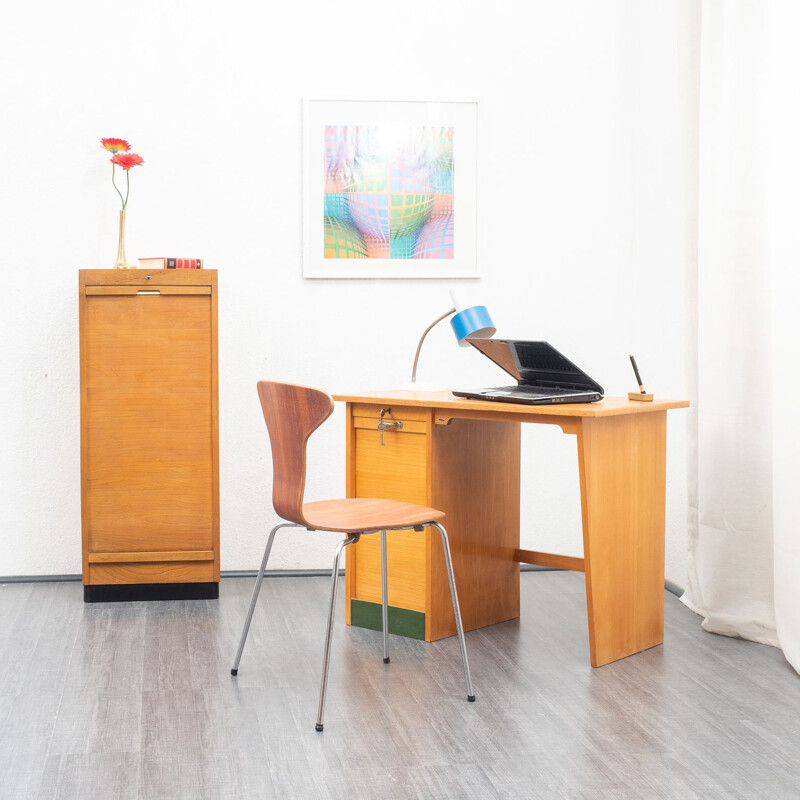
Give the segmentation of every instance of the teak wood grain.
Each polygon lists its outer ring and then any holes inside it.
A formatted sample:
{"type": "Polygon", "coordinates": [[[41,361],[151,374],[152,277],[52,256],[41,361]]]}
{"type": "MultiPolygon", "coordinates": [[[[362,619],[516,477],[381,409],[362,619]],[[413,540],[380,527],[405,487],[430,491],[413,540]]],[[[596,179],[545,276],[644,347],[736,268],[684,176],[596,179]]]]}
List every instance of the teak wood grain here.
{"type": "MultiPolygon", "coordinates": [[[[334,399],[347,401],[347,496],[358,497],[378,489],[400,499],[425,498],[428,504],[445,512],[465,630],[502,621],[518,614],[519,561],[585,572],[591,664],[597,667],[663,642],[664,527],[666,470],[666,410],[688,407],[687,401],[659,400],[647,404],[609,397],[598,403],[555,406],[529,406],[455,398],[450,392],[393,391],[335,395],[334,399]],[[559,425],[565,433],[577,437],[584,545],[583,559],[519,548],[519,426],[521,422],[559,425]],[[408,444],[401,439],[403,432],[384,432],[385,447],[380,449],[377,433],[369,430],[386,407],[427,424],[424,430],[407,428],[408,444]]],[[[424,565],[426,638],[430,640],[455,633],[453,618],[440,580],[442,551],[428,531],[425,559],[406,560],[405,566],[424,565]]],[[[379,602],[379,561],[371,554],[361,560],[357,551],[348,555],[347,605],[367,586],[379,602]]],[[[405,608],[421,609],[406,598],[405,608]]]]}
{"type": "MultiPolygon", "coordinates": [[[[433,430],[432,487],[432,502],[445,511],[464,627],[468,630],[519,617],[519,568],[513,557],[519,545],[520,493],[520,423],[455,420],[450,426],[435,426],[433,430]]],[[[428,617],[426,621],[427,640],[436,640],[456,633],[441,543],[435,535],[428,540],[428,617]]]]}
{"type": "MultiPolygon", "coordinates": [[[[444,524],[449,534],[464,628],[469,630],[519,615],[519,570],[512,557],[518,544],[519,516],[519,423],[456,423],[446,428],[433,424],[432,412],[398,405],[375,406],[353,403],[348,414],[348,494],[353,497],[387,497],[431,506],[446,513],[444,524]],[[387,419],[404,422],[402,430],[385,430],[382,445],[377,427],[381,408],[393,409],[387,419]],[[486,504],[485,493],[497,496],[497,504],[486,504]]],[[[456,630],[439,532],[426,529],[425,534],[395,533],[387,540],[387,563],[389,602],[392,606],[425,613],[425,637],[429,642],[455,634],[456,630]]],[[[380,540],[368,537],[347,550],[346,609],[352,599],[381,603],[380,540]]]]}
{"type": "Polygon", "coordinates": [[[392,390],[388,391],[373,391],[354,394],[345,393],[333,394],[334,400],[350,403],[359,406],[386,407],[403,407],[411,410],[440,409],[450,418],[458,417],[458,410],[487,413],[491,419],[503,419],[505,415],[518,421],[536,421],[530,417],[555,417],[590,418],[643,413],[688,407],[688,401],[656,398],[652,403],[636,403],[625,398],[607,397],[596,403],[552,405],[531,405],[477,400],[457,397],[448,391],[431,392],[408,390],[392,390]]]}
{"type": "Polygon", "coordinates": [[[338,531],[346,533],[372,533],[377,531],[423,525],[427,523],[438,522],[445,517],[444,513],[436,509],[406,502],[379,498],[351,498],[312,502],[303,505],[303,515],[311,529],[318,530],[338,531]]]}
{"type": "Polygon", "coordinates": [[[582,420],[578,440],[585,566],[591,661],[593,666],[602,665],[663,642],[664,527],[666,472],[666,411],[641,416],[618,417],[599,423],[595,420],[582,420]]]}
{"type": "Polygon", "coordinates": [[[88,585],[144,583],[219,582],[218,392],[216,271],[81,270],[79,279],[81,408],[81,456],[83,580],[88,585]]]}
{"type": "Polygon", "coordinates": [[[282,519],[308,527],[314,527],[304,518],[303,507],[307,454],[307,442],[312,433],[331,415],[334,406],[330,396],[324,392],[312,388],[261,380],[256,386],[269,435],[273,464],[273,508],[282,519]]]}
{"type": "Polygon", "coordinates": [[[126,563],[130,562],[137,563],[179,561],[214,561],[214,551],[187,551],[121,552],[95,552],[89,554],[89,563],[126,563]]]}
{"type": "Polygon", "coordinates": [[[514,558],[518,562],[562,570],[566,570],[584,572],[584,559],[580,557],[567,556],[523,549],[516,549],[514,558]]]}
{"type": "MultiPolygon", "coordinates": [[[[425,531],[391,530],[441,521],[445,514],[427,504],[425,455],[427,424],[417,419],[417,427],[398,438],[387,436],[386,447],[378,446],[376,420],[372,420],[371,428],[354,423],[350,425],[354,441],[348,441],[348,452],[352,447],[360,452],[360,471],[353,477],[352,486],[360,486],[359,496],[304,503],[306,448],[309,437],[331,414],[334,402],[325,392],[308,387],[263,381],[258,383],[258,392],[269,434],[273,457],[273,506],[280,517],[310,529],[368,534],[383,530],[392,531],[387,540],[388,581],[390,595],[395,605],[414,610],[423,609],[425,586],[424,579],[425,531]],[[392,483],[398,474],[411,478],[398,490],[392,483]]],[[[349,556],[347,592],[369,602],[381,602],[380,573],[380,539],[369,535],[348,548],[348,553],[358,549],[358,559],[349,556]],[[367,577],[360,582],[359,571],[367,577]]]]}
{"type": "Polygon", "coordinates": [[[89,585],[173,583],[205,583],[214,581],[214,561],[205,562],[191,561],[182,562],[166,561],[162,562],[107,564],[89,564],[89,585]]]}

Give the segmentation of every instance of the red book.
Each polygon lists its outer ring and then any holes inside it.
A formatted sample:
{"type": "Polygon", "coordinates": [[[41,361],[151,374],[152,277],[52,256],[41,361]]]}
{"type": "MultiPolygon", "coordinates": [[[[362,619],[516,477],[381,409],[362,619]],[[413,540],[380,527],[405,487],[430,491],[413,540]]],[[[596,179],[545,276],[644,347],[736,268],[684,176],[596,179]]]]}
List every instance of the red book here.
{"type": "Polygon", "coordinates": [[[186,258],[160,257],[158,258],[139,258],[140,268],[161,269],[203,269],[203,260],[195,258],[186,258]]]}

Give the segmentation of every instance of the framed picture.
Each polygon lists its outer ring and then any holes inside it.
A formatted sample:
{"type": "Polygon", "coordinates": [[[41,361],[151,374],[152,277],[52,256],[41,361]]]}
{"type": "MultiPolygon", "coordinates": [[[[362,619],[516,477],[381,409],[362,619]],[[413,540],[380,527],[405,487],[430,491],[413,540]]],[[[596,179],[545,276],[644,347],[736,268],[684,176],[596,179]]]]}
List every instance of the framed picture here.
{"type": "Polygon", "coordinates": [[[477,171],[476,165],[477,102],[306,100],[304,105],[303,262],[305,278],[477,278],[476,239],[477,171]]]}

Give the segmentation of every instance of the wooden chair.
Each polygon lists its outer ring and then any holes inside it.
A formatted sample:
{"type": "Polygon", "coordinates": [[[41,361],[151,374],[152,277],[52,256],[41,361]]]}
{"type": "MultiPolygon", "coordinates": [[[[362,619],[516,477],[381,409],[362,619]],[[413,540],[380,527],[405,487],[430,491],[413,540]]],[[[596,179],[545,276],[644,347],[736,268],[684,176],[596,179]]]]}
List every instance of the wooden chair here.
{"type": "Polygon", "coordinates": [[[383,657],[384,663],[389,663],[386,555],[386,531],[414,529],[421,532],[428,526],[436,528],[441,535],[465,674],[468,701],[474,701],[474,697],[447,533],[440,522],[446,516],[443,512],[430,508],[392,500],[355,498],[303,503],[306,463],[306,444],[310,436],[333,412],[333,399],[324,392],[303,386],[262,381],[257,386],[271,444],[273,460],[273,505],[276,512],[285,522],[278,524],[270,532],[231,674],[236,676],[275,534],[280,529],[286,527],[303,527],[309,530],[339,531],[347,535],[336,547],[333,564],[327,628],[316,730],[323,731],[323,718],[340,557],[344,548],[358,541],[361,536],[381,532],[383,657]]]}

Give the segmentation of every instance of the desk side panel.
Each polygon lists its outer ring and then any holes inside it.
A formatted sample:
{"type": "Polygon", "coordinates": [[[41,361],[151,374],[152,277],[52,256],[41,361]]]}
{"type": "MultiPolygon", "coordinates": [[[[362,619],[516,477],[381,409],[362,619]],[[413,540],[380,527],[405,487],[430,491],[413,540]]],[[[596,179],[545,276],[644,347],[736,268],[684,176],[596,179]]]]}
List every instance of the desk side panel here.
{"type": "Polygon", "coordinates": [[[584,551],[591,662],[593,666],[600,666],[663,642],[664,600],[664,552],[666,411],[656,413],[582,421],[578,438],[584,537],[584,551]]]}
{"type": "MultiPolygon", "coordinates": [[[[520,424],[516,422],[496,422],[455,419],[448,425],[434,425],[432,457],[432,505],[447,514],[444,524],[448,532],[464,629],[469,630],[519,617],[519,565],[515,560],[515,551],[519,548],[520,506],[520,424]]],[[[455,634],[456,630],[443,552],[438,531],[428,532],[429,566],[427,640],[434,640],[455,634]]]]}

